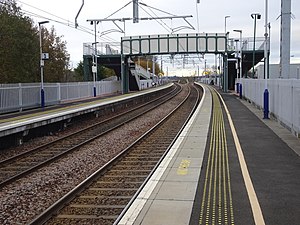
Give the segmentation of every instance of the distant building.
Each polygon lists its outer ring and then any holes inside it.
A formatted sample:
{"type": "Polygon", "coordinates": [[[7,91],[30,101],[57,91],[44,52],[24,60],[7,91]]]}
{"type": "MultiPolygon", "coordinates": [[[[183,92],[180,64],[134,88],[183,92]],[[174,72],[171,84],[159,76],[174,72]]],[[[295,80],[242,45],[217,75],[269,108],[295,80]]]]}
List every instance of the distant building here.
{"type": "MultiPolygon", "coordinates": [[[[269,67],[269,78],[272,79],[276,79],[280,78],[280,65],[278,64],[270,64],[269,67]]],[[[294,79],[300,79],[300,64],[290,64],[290,74],[289,78],[294,79]]],[[[256,68],[256,77],[259,79],[264,79],[264,65],[258,65],[256,68]]]]}

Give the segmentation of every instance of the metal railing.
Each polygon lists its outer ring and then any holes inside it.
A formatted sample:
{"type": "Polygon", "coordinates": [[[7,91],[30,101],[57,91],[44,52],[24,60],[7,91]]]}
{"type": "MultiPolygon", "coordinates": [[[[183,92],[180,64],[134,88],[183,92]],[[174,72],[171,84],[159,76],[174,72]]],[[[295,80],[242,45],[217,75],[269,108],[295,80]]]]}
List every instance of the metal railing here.
{"type": "MultiPolygon", "coordinates": [[[[250,37],[246,38],[242,38],[242,51],[253,51],[254,43],[254,38],[250,37]]],[[[264,50],[264,44],[265,40],[264,37],[256,37],[255,40],[255,50],[264,50]]],[[[228,50],[231,51],[236,51],[236,42],[241,40],[235,38],[229,38],[227,44],[228,42],[228,50]]],[[[269,47],[268,48],[269,50],[269,47]]]]}
{"type": "MultiPolygon", "coordinates": [[[[120,54],[120,46],[121,46],[120,42],[101,42],[96,44],[97,46],[97,55],[113,55],[120,54]]],[[[84,43],[83,46],[83,55],[94,55],[95,51],[95,48],[92,43],[84,43]]]]}
{"type": "MultiPolygon", "coordinates": [[[[20,111],[27,108],[32,108],[39,107],[41,103],[40,98],[40,83],[21,83],[17,84],[0,84],[0,113],[3,113],[15,111],[20,111]]],[[[47,106],[61,103],[62,102],[74,100],[79,99],[89,98],[93,96],[93,82],[74,82],[70,83],[44,83],[45,97],[45,105],[47,106]]],[[[100,81],[96,82],[97,93],[99,96],[112,93],[121,92],[121,82],[117,80],[112,80],[110,81],[100,81]]]]}

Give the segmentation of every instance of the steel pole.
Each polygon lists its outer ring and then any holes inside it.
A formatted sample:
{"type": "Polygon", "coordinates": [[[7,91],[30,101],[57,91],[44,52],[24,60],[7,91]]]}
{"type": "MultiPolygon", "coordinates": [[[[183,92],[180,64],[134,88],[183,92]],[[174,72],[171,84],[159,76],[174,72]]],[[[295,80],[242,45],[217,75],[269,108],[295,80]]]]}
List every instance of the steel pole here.
{"type": "Polygon", "coordinates": [[[227,32],[227,21],[226,23],[227,19],[227,18],[231,17],[229,16],[225,16],[225,36],[227,32]]]}
{"type": "Polygon", "coordinates": [[[253,53],[252,68],[252,78],[254,78],[255,70],[254,65],[255,67],[255,46],[256,30],[256,20],[257,16],[255,14],[254,17],[254,33],[253,48],[253,53]]]}
{"type": "Polygon", "coordinates": [[[268,0],[265,0],[265,38],[264,49],[264,53],[265,77],[264,76],[265,82],[265,90],[263,95],[264,97],[264,113],[263,118],[265,119],[269,119],[269,93],[267,88],[268,70],[268,0]]]}
{"type": "Polygon", "coordinates": [[[45,106],[45,100],[44,83],[44,62],[42,54],[43,53],[42,46],[42,38],[41,29],[41,25],[50,22],[48,21],[43,21],[38,23],[39,25],[39,33],[40,55],[40,67],[41,83],[41,107],[44,108],[45,106]]]}
{"type": "Polygon", "coordinates": [[[39,31],[40,47],[40,68],[41,84],[41,107],[44,108],[45,104],[44,87],[43,76],[44,76],[43,72],[44,62],[42,58],[42,41],[41,28],[41,24],[39,24],[39,31]]]}
{"type": "Polygon", "coordinates": [[[243,49],[242,51],[243,45],[242,34],[242,30],[240,33],[240,77],[239,78],[241,79],[243,75],[242,65],[243,57],[243,49]]]}
{"type": "Polygon", "coordinates": [[[95,42],[94,55],[94,61],[95,65],[94,63],[95,68],[94,69],[95,71],[93,73],[93,95],[95,98],[97,94],[96,93],[96,87],[97,67],[97,44],[96,39],[97,41],[96,30],[96,21],[94,21],[95,36],[95,40],[94,44],[95,42]]]}

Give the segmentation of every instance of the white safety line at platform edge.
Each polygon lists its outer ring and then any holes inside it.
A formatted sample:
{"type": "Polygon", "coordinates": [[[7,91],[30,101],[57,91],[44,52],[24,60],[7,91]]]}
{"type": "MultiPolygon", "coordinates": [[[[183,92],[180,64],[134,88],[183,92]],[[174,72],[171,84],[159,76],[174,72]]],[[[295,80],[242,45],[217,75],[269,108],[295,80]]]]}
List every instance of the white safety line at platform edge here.
{"type": "MultiPolygon", "coordinates": [[[[185,137],[180,135],[179,136],[178,138],[175,142],[166,156],[161,163],[157,169],[153,174],[141,192],[118,224],[119,225],[133,225],[138,216],[141,211],[155,188],[160,180],[160,179],[166,170],[171,161],[176,153],[185,137]]],[[[203,90],[203,96],[198,106],[193,115],[181,133],[187,133],[193,123],[203,104],[206,95],[206,91],[204,87],[203,90]]]]}
{"type": "Polygon", "coordinates": [[[265,223],[261,209],[252,181],[250,176],[244,156],[243,151],[238,138],[237,133],[230,114],[228,109],[221,95],[217,92],[224,106],[228,119],[233,136],[238,156],[241,169],[243,177],[247,191],[251,206],[254,219],[256,225],[265,225],[265,223]]]}
{"type": "MultiPolygon", "coordinates": [[[[11,129],[17,127],[19,127],[30,124],[60,117],[79,112],[79,111],[83,111],[91,109],[107,104],[111,104],[116,102],[120,100],[120,99],[114,99],[112,100],[107,100],[107,101],[94,104],[82,107],[83,106],[78,105],[78,107],[74,109],[69,109],[64,111],[58,112],[48,112],[51,114],[43,115],[39,115],[36,117],[16,120],[6,125],[4,124],[0,125],[0,131],[3,131],[11,129]]],[[[149,90],[148,89],[146,93],[151,93],[155,91],[160,90],[164,88],[167,88],[172,85],[168,84],[170,85],[158,87],[154,89],[149,90]]],[[[133,97],[131,96],[133,95],[124,96],[121,100],[126,100],[133,97]]],[[[145,94],[145,92],[142,92],[135,94],[135,97],[138,96],[145,94]]]]}

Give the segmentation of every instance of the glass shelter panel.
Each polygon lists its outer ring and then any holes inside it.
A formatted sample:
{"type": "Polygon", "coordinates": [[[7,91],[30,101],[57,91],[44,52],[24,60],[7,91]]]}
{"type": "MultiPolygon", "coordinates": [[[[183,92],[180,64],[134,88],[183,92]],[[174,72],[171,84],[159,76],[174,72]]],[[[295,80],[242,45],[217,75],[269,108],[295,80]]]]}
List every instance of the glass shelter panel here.
{"type": "Polygon", "coordinates": [[[216,38],[215,37],[213,38],[208,38],[207,44],[208,46],[207,45],[207,50],[210,52],[215,52],[216,50],[216,38]]]}
{"type": "Polygon", "coordinates": [[[140,43],[139,40],[133,40],[132,43],[132,54],[138,54],[139,52],[140,43]]]}
{"type": "Polygon", "coordinates": [[[163,53],[167,53],[168,51],[168,39],[160,39],[160,52],[163,53]]]}
{"type": "Polygon", "coordinates": [[[123,54],[130,54],[130,41],[123,41],[122,44],[123,50],[123,54]]]}
{"type": "Polygon", "coordinates": [[[177,39],[179,40],[179,47],[178,51],[181,52],[187,52],[187,38],[185,37],[177,39]]]}
{"type": "Polygon", "coordinates": [[[197,52],[196,45],[197,39],[195,38],[189,38],[188,41],[188,52],[197,52]]]}
{"type": "Polygon", "coordinates": [[[206,50],[206,38],[198,38],[198,52],[205,52],[206,50]]]}
{"type": "Polygon", "coordinates": [[[226,39],[224,38],[219,38],[218,37],[217,42],[218,51],[225,52],[226,48],[226,39]]]}
{"type": "Polygon", "coordinates": [[[150,52],[149,45],[149,40],[141,40],[141,53],[146,54],[150,52]]]}
{"type": "Polygon", "coordinates": [[[171,38],[169,41],[169,49],[170,47],[169,52],[177,52],[177,39],[175,38],[171,38]]]}
{"type": "Polygon", "coordinates": [[[158,53],[158,39],[154,39],[150,40],[150,52],[153,53],[158,53]]]}

